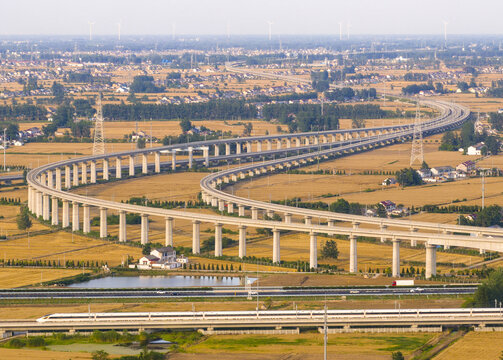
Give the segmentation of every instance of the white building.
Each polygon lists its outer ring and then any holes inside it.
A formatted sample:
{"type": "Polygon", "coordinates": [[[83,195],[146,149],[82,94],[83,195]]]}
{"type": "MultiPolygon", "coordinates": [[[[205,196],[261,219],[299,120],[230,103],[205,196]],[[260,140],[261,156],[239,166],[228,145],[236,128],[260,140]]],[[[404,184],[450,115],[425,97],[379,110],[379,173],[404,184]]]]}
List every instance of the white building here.
{"type": "Polygon", "coordinates": [[[166,246],[168,247],[163,247],[152,250],[149,255],[146,255],[141,258],[140,259],[137,265],[129,266],[133,268],[136,267],[141,270],[160,269],[175,269],[180,267],[189,262],[187,258],[183,256],[177,258],[175,250],[170,246],[166,246]]]}
{"type": "Polygon", "coordinates": [[[474,156],[478,156],[482,155],[482,150],[485,146],[486,145],[482,142],[475,145],[468,147],[467,151],[467,155],[474,156]]]}

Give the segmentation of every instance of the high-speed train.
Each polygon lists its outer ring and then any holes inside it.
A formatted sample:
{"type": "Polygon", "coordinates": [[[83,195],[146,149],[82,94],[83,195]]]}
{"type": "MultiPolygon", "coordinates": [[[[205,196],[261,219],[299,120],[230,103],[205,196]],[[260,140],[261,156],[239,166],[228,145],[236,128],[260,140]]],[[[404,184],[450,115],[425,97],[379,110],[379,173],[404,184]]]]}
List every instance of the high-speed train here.
{"type": "MultiPolygon", "coordinates": [[[[308,319],[323,318],[325,314],[325,310],[283,310],[279,311],[230,311],[196,312],[129,312],[107,313],[58,313],[46,315],[36,320],[40,323],[51,322],[77,322],[100,321],[121,321],[125,322],[134,321],[178,321],[199,319],[204,320],[233,320],[258,318],[265,319],[308,319]]],[[[327,310],[326,313],[329,319],[373,318],[436,317],[458,317],[481,316],[489,316],[502,317],[502,309],[498,308],[479,308],[467,309],[454,308],[450,309],[381,309],[359,310],[327,310]]]]}

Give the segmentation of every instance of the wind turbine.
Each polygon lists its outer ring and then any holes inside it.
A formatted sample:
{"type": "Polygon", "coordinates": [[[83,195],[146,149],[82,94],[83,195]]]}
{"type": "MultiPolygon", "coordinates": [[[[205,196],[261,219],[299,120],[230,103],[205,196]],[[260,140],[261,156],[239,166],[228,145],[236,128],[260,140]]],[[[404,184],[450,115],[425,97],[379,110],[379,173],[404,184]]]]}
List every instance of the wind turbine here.
{"type": "Polygon", "coordinates": [[[93,27],[95,24],[94,22],[90,22],[89,20],[88,25],[89,23],[89,41],[93,40],[92,39],[92,33],[93,27]]]}
{"type": "Polygon", "coordinates": [[[351,25],[349,20],[348,19],[347,26],[347,37],[348,41],[350,37],[350,31],[351,25]]]}
{"type": "Polygon", "coordinates": [[[122,40],[121,39],[121,22],[119,22],[117,23],[118,31],[118,41],[122,40]]]}
{"type": "Polygon", "coordinates": [[[271,21],[268,21],[269,31],[269,41],[273,40],[272,39],[272,25],[275,24],[271,21]]]}
{"type": "Polygon", "coordinates": [[[447,28],[448,22],[444,20],[443,22],[444,26],[444,44],[446,48],[447,40],[447,28]]]}

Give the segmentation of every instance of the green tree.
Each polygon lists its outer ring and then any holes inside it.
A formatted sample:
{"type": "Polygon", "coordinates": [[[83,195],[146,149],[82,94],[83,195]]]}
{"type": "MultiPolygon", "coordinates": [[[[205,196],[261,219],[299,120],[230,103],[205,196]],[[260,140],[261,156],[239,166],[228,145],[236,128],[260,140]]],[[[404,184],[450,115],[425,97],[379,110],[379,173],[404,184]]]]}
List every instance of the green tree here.
{"type": "Polygon", "coordinates": [[[55,101],[60,102],[64,99],[65,95],[65,90],[64,86],[57,82],[54,82],[52,85],[51,90],[54,97],[55,101]]]}
{"type": "Polygon", "coordinates": [[[180,121],[180,127],[183,133],[185,133],[192,129],[192,124],[189,119],[184,119],[180,121]]]}
{"type": "Polygon", "coordinates": [[[387,212],[384,206],[380,203],[378,203],[377,206],[377,216],[382,218],[386,218],[387,216],[387,212]]]}
{"type": "Polygon", "coordinates": [[[144,244],[142,250],[142,254],[145,255],[149,255],[152,249],[152,247],[150,243],[146,243],[148,244],[144,244]]]}
{"type": "Polygon", "coordinates": [[[95,360],[108,360],[109,358],[109,354],[103,350],[98,350],[92,353],[92,359],[95,360]]]}
{"type": "Polygon", "coordinates": [[[421,169],[425,170],[429,169],[429,165],[424,161],[423,160],[421,167],[421,169]]]}
{"type": "Polygon", "coordinates": [[[404,358],[403,354],[399,351],[397,352],[393,352],[392,355],[392,360],[404,360],[404,358]]]}
{"type": "Polygon", "coordinates": [[[243,134],[245,136],[251,136],[251,135],[253,128],[253,124],[250,122],[249,122],[244,125],[243,134]]]}
{"type": "Polygon", "coordinates": [[[18,229],[22,230],[26,230],[30,228],[32,225],[32,223],[28,213],[28,209],[25,205],[20,208],[20,212],[17,216],[16,221],[18,229]]]}
{"type": "Polygon", "coordinates": [[[336,259],[338,258],[339,252],[337,247],[337,243],[333,240],[327,240],[324,245],[321,253],[323,258],[327,258],[336,259]]]}
{"type": "Polygon", "coordinates": [[[137,142],[137,148],[140,149],[144,149],[146,145],[146,139],[144,138],[139,138],[137,142]]]}
{"type": "Polygon", "coordinates": [[[413,186],[422,184],[422,179],[418,173],[417,171],[412,168],[405,168],[396,172],[396,177],[397,181],[402,187],[413,186]]]}
{"type": "Polygon", "coordinates": [[[474,295],[473,300],[468,302],[467,305],[477,307],[490,307],[494,306],[496,300],[499,305],[499,302],[503,301],[503,268],[498,268],[498,269],[490,273],[487,279],[482,282],[478,287],[474,295]]]}
{"type": "Polygon", "coordinates": [[[71,131],[73,136],[76,137],[85,137],[89,138],[91,134],[91,127],[92,123],[89,121],[79,121],[71,124],[71,131]]]}
{"type": "Polygon", "coordinates": [[[8,124],[6,128],[6,137],[11,140],[17,139],[19,130],[19,126],[18,124],[10,123],[12,124],[8,124]]]}

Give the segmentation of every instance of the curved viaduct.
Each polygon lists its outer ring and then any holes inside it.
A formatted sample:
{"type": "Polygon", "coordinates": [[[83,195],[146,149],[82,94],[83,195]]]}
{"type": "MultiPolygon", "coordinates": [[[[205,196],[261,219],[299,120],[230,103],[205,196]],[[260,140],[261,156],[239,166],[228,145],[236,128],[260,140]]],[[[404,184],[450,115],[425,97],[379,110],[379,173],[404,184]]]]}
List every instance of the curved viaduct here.
{"type": "MultiPolygon", "coordinates": [[[[200,222],[215,223],[215,256],[222,256],[222,225],[231,225],[239,227],[239,257],[246,256],[246,231],[247,227],[271,229],[273,234],[273,262],[280,262],[280,230],[303,232],[309,234],[310,258],[310,268],[317,268],[317,234],[348,235],[350,240],[350,272],[357,272],[357,237],[362,236],[393,240],[392,274],[398,277],[400,273],[400,241],[422,242],[426,243],[426,276],[430,277],[436,273],[436,245],[457,246],[494,251],[503,251],[503,240],[495,237],[503,237],[503,230],[496,229],[382,219],[297,208],[267,203],[230,195],[217,188],[222,184],[230,184],[246,178],[305,164],[320,159],[328,159],[367,150],[411,138],[413,133],[412,125],[393,126],[317,132],[249,137],[196,142],[76,158],[45,165],[32,170],[27,174],[28,190],[28,208],[32,213],[57,226],[87,233],[91,232],[90,207],[99,208],[100,220],[100,238],[107,238],[107,211],[116,211],[119,215],[119,242],[127,242],[126,223],[126,213],[141,213],[141,244],[149,242],[149,216],[162,217],[166,225],[165,245],[173,245],[173,219],[193,221],[192,252],[196,254],[200,253],[200,222]],[[143,174],[157,174],[163,171],[175,172],[200,166],[222,165],[243,160],[253,163],[207,175],[201,182],[203,201],[231,214],[237,206],[239,217],[171,210],[115,202],[71,193],[72,187],[134,176],[139,172],[143,174]],[[283,221],[259,220],[261,210],[270,216],[274,212],[283,214],[283,221]],[[327,220],[326,224],[313,224],[312,217],[327,220]],[[292,216],[304,218],[303,222],[294,222],[292,216]],[[352,226],[340,226],[337,222],[350,222],[352,226]],[[185,155],[183,159],[177,157],[181,152],[185,155]],[[161,162],[162,156],[170,158],[161,162]]],[[[458,127],[469,115],[469,110],[457,104],[430,101],[426,104],[440,110],[441,115],[422,124],[422,131],[427,135],[458,127]]]]}

